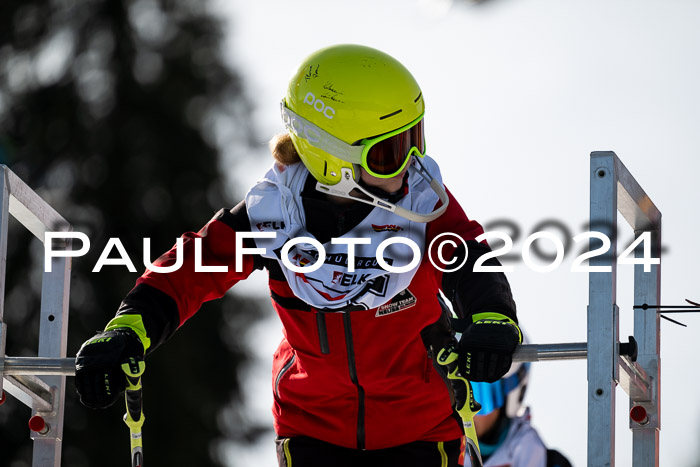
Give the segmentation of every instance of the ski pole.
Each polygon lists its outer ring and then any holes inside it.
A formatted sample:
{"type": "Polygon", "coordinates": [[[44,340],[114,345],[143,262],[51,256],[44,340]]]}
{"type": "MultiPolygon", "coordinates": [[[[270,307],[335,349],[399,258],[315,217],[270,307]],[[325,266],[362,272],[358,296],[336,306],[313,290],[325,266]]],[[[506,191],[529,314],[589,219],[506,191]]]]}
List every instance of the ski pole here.
{"type": "Polygon", "coordinates": [[[455,389],[455,397],[458,404],[464,401],[461,406],[456,409],[462,420],[466,439],[467,453],[470,457],[472,467],[483,467],[483,461],[480,452],[479,444],[474,425],[474,415],[479,412],[481,406],[474,398],[470,382],[459,373],[457,364],[458,356],[455,345],[452,343],[438,352],[437,360],[440,365],[446,366],[448,373],[448,378],[462,384],[458,385],[452,384],[455,389]],[[460,387],[465,387],[461,391],[460,387]]]}
{"type": "Polygon", "coordinates": [[[124,416],[124,420],[130,431],[131,457],[131,467],[143,467],[142,428],[145,418],[142,405],[142,389],[141,378],[145,369],[145,362],[140,359],[138,360],[132,357],[126,362],[121,365],[127,380],[127,385],[125,393],[126,407],[126,413],[124,416]]]}

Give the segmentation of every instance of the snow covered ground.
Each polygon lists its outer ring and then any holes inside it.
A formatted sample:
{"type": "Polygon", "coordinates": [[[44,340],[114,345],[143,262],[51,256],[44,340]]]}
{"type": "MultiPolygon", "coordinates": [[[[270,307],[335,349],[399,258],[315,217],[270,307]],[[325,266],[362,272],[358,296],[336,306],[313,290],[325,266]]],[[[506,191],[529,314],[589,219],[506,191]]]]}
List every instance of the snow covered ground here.
{"type": "MultiPolygon", "coordinates": [[[[589,153],[596,150],[614,150],[663,214],[662,304],[682,304],[685,298],[700,301],[700,246],[697,241],[700,161],[700,93],[697,85],[700,81],[700,3],[691,1],[601,0],[562,2],[551,0],[489,0],[481,4],[446,0],[340,1],[303,0],[219,1],[217,7],[231,23],[228,47],[233,64],[241,70],[256,108],[252,117],[264,139],[282,130],[278,108],[289,78],[304,57],[318,48],[337,43],[360,43],[382,49],[403,62],[420,82],[427,106],[426,125],[428,152],[441,164],[444,180],[470,216],[488,226],[498,220],[510,220],[519,232],[512,231],[515,252],[521,252],[524,238],[540,229],[568,238],[587,230],[589,153]]],[[[699,376],[692,363],[700,316],[684,315],[686,329],[662,320],[661,465],[697,466],[700,417],[699,376]]],[[[570,272],[574,248],[553,272],[538,273],[519,261],[509,275],[523,325],[532,343],[585,342],[588,275],[570,272]]],[[[547,443],[565,453],[577,466],[586,464],[587,412],[586,361],[534,363],[526,403],[532,407],[533,422],[547,443]]],[[[258,363],[251,367],[247,409],[251,417],[271,423],[270,359],[282,332],[275,316],[257,326],[249,337],[261,352],[258,363]]],[[[618,388],[616,428],[617,466],[633,465],[626,395],[618,388]]],[[[229,446],[229,452],[239,465],[276,466],[272,435],[256,446],[229,446]]],[[[632,333],[632,267],[618,267],[618,301],[623,341],[632,333]]],[[[261,139],[258,161],[250,171],[231,170],[231,182],[249,186],[272,162],[261,139]]],[[[236,293],[267,296],[264,273],[236,286],[236,293]]],[[[633,232],[621,229],[620,245],[628,245],[633,232]]]]}

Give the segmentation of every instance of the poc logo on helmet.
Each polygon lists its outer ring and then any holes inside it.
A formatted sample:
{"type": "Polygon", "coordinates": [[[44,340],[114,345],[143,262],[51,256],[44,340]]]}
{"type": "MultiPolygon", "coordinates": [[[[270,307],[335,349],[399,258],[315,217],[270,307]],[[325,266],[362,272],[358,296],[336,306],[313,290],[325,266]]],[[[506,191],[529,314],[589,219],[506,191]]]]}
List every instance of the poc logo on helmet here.
{"type": "Polygon", "coordinates": [[[323,114],[327,119],[333,119],[336,110],[329,106],[325,105],[323,101],[319,98],[318,100],[312,92],[308,92],[304,99],[304,103],[310,105],[317,111],[323,114]]]}

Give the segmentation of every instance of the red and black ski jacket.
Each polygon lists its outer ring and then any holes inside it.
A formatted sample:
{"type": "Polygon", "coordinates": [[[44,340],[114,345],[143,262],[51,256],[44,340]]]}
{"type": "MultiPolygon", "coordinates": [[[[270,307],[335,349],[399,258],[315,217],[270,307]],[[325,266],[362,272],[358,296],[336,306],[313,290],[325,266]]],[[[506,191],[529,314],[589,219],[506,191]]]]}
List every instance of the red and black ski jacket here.
{"type": "MultiPolygon", "coordinates": [[[[497,272],[472,272],[473,263],[490,248],[473,240],[484,231],[478,223],[468,218],[450,192],[447,212],[428,224],[425,245],[442,232],[458,233],[467,243],[468,261],[457,271],[444,274],[433,266],[426,253],[409,287],[378,308],[330,313],[319,311],[294,296],[277,262],[253,255],[244,255],[241,272],[235,269],[235,234],[251,230],[243,201],[231,210],[222,210],[198,232],[185,232],[183,246],[184,264],[172,273],[145,272],[123,302],[118,313],[140,314],[152,343],[150,351],[165,341],[207,301],[223,296],[231,287],[257,269],[268,269],[271,301],[283,324],[284,336],[274,356],[272,378],[274,397],[273,411],[276,431],[280,437],[308,436],[341,446],[362,449],[379,449],[416,441],[448,441],[462,436],[461,422],[452,407],[449,388],[434,363],[435,354],[452,335],[437,298],[441,289],[460,316],[468,320],[470,315],[487,311],[499,312],[515,320],[515,307],[505,275],[497,272]],[[194,272],[194,242],[199,237],[202,242],[202,264],[228,266],[228,272],[194,272]]],[[[308,181],[302,195],[308,230],[322,243],[347,232],[374,208],[362,203],[339,205],[329,202],[308,181]]],[[[159,267],[175,264],[177,252],[174,247],[153,263],[159,267]]],[[[464,246],[456,249],[443,248],[442,255],[446,258],[465,255],[464,246]]],[[[249,239],[243,246],[255,247],[249,239]]],[[[494,258],[484,264],[498,264],[494,258]]]]}

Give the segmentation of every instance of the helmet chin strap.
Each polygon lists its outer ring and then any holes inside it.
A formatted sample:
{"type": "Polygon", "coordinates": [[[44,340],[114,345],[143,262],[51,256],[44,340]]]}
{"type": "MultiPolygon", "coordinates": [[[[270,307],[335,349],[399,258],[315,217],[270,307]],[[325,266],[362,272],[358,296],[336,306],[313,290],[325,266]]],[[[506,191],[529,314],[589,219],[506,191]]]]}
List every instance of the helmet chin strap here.
{"type": "Polygon", "coordinates": [[[441,184],[430,175],[424,167],[418,158],[415,158],[418,167],[411,165],[408,170],[416,171],[420,175],[429,183],[432,189],[437,195],[442,203],[442,205],[434,211],[428,214],[421,214],[396,205],[380,198],[359,185],[355,180],[351,169],[346,167],[341,169],[341,179],[336,185],[327,185],[317,181],[316,189],[321,192],[336,196],[350,199],[372,205],[387,210],[411,221],[423,223],[429,222],[439,217],[447,208],[449,201],[448,196],[441,184]]]}

